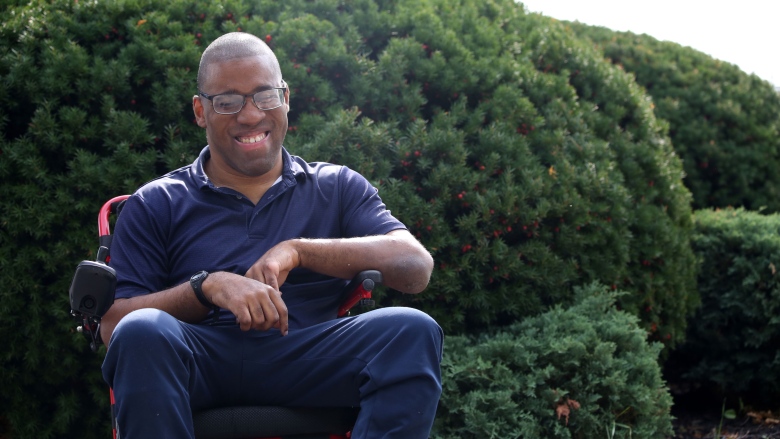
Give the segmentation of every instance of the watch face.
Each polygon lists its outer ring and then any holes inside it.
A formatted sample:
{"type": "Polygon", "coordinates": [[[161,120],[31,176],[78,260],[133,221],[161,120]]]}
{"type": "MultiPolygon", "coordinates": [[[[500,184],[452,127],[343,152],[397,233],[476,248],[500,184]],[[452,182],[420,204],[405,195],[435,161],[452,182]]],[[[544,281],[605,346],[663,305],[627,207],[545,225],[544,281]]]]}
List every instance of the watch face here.
{"type": "Polygon", "coordinates": [[[201,281],[209,274],[204,271],[201,271],[192,276],[191,280],[195,282],[197,282],[201,281]]]}

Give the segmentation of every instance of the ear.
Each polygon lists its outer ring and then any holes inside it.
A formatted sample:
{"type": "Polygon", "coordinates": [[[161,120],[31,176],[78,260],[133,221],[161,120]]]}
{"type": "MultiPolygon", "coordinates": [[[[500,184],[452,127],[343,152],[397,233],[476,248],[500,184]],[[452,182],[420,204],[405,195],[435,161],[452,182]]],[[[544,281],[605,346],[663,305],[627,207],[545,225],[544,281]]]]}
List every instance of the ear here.
{"type": "Polygon", "coordinates": [[[205,128],[207,127],[207,123],[206,118],[204,114],[205,110],[202,99],[199,95],[194,95],[192,103],[196,122],[200,127],[205,128]]]}
{"type": "Polygon", "coordinates": [[[286,112],[290,112],[290,96],[291,90],[288,84],[285,83],[286,87],[284,98],[284,104],[286,108],[286,112]]]}

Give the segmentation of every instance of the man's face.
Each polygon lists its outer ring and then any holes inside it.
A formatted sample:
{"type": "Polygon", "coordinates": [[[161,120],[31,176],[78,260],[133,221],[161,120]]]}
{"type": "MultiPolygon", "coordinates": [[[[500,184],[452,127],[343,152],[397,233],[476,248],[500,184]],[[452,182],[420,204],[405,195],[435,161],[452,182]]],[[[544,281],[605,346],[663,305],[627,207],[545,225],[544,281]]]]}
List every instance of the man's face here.
{"type": "MultiPolygon", "coordinates": [[[[206,98],[197,96],[193,98],[193,107],[198,125],[206,129],[207,138],[210,148],[212,165],[210,169],[217,175],[209,175],[218,180],[225,178],[258,177],[281,169],[281,148],[288,126],[287,113],[289,109],[289,91],[284,95],[284,103],[281,107],[271,110],[259,110],[254,104],[251,97],[247,97],[245,105],[237,114],[225,115],[216,113],[210,101],[206,98]]],[[[210,64],[201,91],[210,95],[228,93],[249,94],[273,87],[282,87],[282,80],[278,70],[271,68],[269,58],[257,56],[230,60],[210,64]]]]}

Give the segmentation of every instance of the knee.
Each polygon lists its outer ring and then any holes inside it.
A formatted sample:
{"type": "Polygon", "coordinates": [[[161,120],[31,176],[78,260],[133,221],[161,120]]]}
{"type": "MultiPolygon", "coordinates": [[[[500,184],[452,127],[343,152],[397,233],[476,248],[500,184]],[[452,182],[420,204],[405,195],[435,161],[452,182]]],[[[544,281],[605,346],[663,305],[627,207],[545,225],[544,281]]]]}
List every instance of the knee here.
{"type": "Polygon", "coordinates": [[[399,316],[401,325],[403,329],[412,331],[419,334],[430,334],[439,339],[443,338],[443,332],[441,328],[435,320],[427,314],[419,310],[412,308],[388,308],[393,313],[399,316]]]}
{"type": "Polygon", "coordinates": [[[177,320],[165,312],[155,309],[140,309],[127,314],[117,325],[111,337],[109,352],[113,351],[130,350],[136,355],[141,355],[145,352],[153,353],[163,345],[171,345],[172,339],[176,339],[179,331],[179,325],[177,320]]]}
{"type": "Polygon", "coordinates": [[[403,342],[408,343],[438,354],[440,360],[442,355],[443,333],[441,328],[435,320],[427,314],[416,309],[401,307],[391,307],[373,311],[377,313],[376,318],[379,321],[377,325],[379,330],[388,334],[392,334],[403,342]]]}

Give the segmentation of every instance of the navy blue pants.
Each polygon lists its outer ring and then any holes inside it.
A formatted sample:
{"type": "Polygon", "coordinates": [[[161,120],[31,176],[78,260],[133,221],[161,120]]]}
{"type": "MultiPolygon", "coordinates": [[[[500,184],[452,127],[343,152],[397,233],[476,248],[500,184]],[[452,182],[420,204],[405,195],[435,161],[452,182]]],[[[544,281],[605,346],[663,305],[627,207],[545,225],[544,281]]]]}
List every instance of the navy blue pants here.
{"type": "Polygon", "coordinates": [[[143,309],[129,314],[116,326],[103,366],[103,377],[115,392],[118,427],[123,439],[162,437],[169,438],[193,438],[192,411],[219,406],[252,405],[305,406],[360,406],[361,410],[353,431],[352,438],[427,438],[431,429],[441,391],[440,365],[442,352],[442,330],[427,314],[408,308],[384,308],[360,315],[334,320],[303,329],[291,329],[283,338],[276,330],[243,332],[236,326],[209,326],[184,323],[159,310],[143,309]]]}

